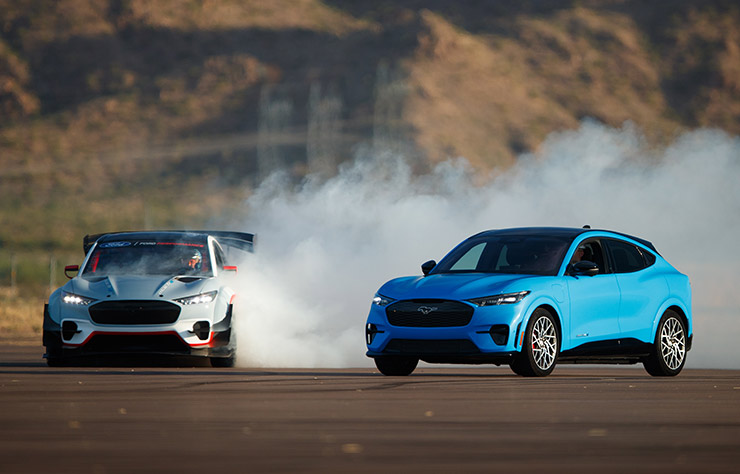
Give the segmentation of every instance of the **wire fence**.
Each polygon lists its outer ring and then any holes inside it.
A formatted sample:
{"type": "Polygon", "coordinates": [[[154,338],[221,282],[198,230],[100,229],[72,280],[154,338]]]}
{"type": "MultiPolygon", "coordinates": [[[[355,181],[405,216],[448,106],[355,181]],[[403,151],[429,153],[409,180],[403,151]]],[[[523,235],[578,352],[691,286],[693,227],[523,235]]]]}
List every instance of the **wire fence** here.
{"type": "Polygon", "coordinates": [[[13,294],[20,292],[37,296],[48,295],[67,280],[64,271],[65,265],[79,264],[79,259],[68,255],[59,255],[54,253],[38,254],[23,252],[0,251],[0,287],[9,288],[13,294]]]}

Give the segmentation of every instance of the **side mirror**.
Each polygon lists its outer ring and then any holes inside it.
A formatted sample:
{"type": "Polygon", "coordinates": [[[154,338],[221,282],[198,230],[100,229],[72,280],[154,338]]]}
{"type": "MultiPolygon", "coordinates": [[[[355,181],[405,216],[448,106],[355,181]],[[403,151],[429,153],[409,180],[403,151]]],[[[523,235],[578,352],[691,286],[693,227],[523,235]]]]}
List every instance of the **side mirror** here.
{"type": "Polygon", "coordinates": [[[67,272],[79,272],[79,266],[77,265],[69,265],[64,267],[64,271],[65,275],[68,279],[72,279],[75,275],[71,275],[67,272]]]}
{"type": "Polygon", "coordinates": [[[421,265],[421,267],[422,271],[425,276],[429,274],[432,269],[438,264],[435,260],[429,260],[421,265]]]}
{"type": "Polygon", "coordinates": [[[223,269],[225,271],[232,271],[235,273],[237,273],[237,266],[224,266],[223,269]]]}
{"type": "Polygon", "coordinates": [[[576,276],[580,275],[587,276],[593,276],[599,274],[599,268],[597,264],[593,262],[589,261],[583,260],[570,265],[570,274],[576,276]]]}

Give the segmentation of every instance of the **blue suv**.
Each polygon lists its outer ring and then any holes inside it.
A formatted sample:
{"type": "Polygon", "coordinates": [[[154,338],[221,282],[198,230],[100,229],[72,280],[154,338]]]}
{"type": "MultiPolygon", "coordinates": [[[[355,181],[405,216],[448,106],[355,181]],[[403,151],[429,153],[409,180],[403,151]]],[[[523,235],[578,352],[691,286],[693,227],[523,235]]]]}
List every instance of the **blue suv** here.
{"type": "Polygon", "coordinates": [[[423,275],[397,278],[385,283],[374,296],[366,325],[367,356],[373,358],[378,369],[385,375],[410,375],[419,362],[465,364],[508,364],[516,374],[527,376],[545,376],[550,374],[557,363],[642,363],[649,374],[656,376],[675,376],[683,369],[692,341],[691,292],[688,277],[671,266],[647,240],[616,232],[586,228],[521,228],[486,231],[465,239],[438,263],[431,260],[422,265],[423,275]]]}

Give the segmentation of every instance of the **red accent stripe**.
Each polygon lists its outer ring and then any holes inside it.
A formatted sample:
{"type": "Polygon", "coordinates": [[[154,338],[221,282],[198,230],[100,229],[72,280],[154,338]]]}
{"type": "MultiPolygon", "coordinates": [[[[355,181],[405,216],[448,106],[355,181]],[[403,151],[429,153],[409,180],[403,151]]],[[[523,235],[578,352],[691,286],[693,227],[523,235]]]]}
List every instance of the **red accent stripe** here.
{"type": "Polygon", "coordinates": [[[203,248],[205,246],[202,244],[189,243],[179,242],[157,242],[157,245],[165,245],[182,246],[186,246],[203,248]]]}

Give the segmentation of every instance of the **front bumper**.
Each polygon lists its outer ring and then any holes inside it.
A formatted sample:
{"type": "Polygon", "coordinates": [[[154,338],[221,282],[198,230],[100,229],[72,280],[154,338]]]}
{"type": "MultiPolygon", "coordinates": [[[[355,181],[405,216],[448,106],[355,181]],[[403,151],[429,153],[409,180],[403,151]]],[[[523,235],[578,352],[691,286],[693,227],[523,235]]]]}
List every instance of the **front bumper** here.
{"type": "Polygon", "coordinates": [[[368,357],[401,356],[414,357],[427,362],[438,363],[509,363],[520,350],[521,326],[524,309],[523,304],[513,304],[485,307],[474,307],[473,315],[468,323],[460,326],[441,327],[399,326],[390,324],[385,307],[372,304],[365,329],[368,357]]]}
{"type": "Polygon", "coordinates": [[[133,325],[103,325],[94,323],[81,312],[65,315],[58,324],[50,317],[48,305],[44,308],[43,343],[47,350],[45,358],[63,358],[79,356],[135,354],[199,356],[206,357],[230,357],[236,352],[231,325],[233,306],[229,304],[222,320],[214,324],[200,314],[188,314],[183,312],[178,320],[170,324],[146,325],[141,324],[133,325]]]}

